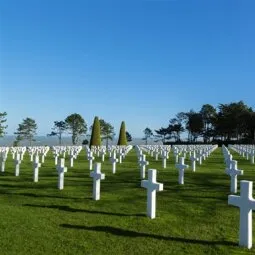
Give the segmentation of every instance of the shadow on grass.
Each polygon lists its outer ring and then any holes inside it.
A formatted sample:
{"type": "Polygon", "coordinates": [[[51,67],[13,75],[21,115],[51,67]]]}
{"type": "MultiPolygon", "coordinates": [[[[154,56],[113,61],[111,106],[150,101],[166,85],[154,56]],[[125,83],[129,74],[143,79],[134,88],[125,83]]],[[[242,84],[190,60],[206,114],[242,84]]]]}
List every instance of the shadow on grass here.
{"type": "Polygon", "coordinates": [[[152,238],[161,240],[172,241],[188,243],[194,244],[209,245],[217,245],[234,246],[238,246],[238,244],[233,242],[227,241],[215,241],[199,240],[184,238],[179,237],[163,236],[151,234],[144,233],[140,233],[135,231],[125,230],[118,228],[106,226],[96,226],[90,227],[77,225],[65,224],[61,224],[60,226],[64,228],[75,229],[91,231],[104,232],[119,236],[130,237],[141,237],[152,238]]]}
{"type": "Polygon", "coordinates": [[[95,214],[109,215],[114,216],[132,216],[141,217],[145,217],[145,214],[133,214],[115,213],[99,211],[89,210],[84,209],[80,209],[70,208],[69,206],[51,205],[42,205],[26,204],[22,205],[25,206],[30,207],[45,208],[56,209],[69,212],[81,212],[95,214]]]}
{"type": "Polygon", "coordinates": [[[0,190],[0,194],[2,194],[14,196],[22,196],[33,197],[38,198],[36,197],[45,198],[50,198],[55,199],[55,198],[59,199],[63,199],[76,200],[81,201],[85,199],[90,200],[92,200],[92,198],[86,198],[88,197],[82,198],[84,197],[80,198],[66,197],[51,195],[53,196],[48,195],[28,193],[14,193],[3,190],[0,190]]]}

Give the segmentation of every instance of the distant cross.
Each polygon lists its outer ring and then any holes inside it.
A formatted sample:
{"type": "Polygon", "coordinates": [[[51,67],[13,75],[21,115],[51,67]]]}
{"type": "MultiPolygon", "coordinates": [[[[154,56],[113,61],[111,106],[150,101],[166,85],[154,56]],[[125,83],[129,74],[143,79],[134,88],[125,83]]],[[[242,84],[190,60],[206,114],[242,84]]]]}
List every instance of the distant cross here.
{"type": "Polygon", "coordinates": [[[141,184],[141,188],[142,187],[147,189],[147,216],[153,219],[156,217],[156,191],[162,191],[163,189],[163,184],[156,181],[156,177],[157,171],[156,169],[149,169],[148,172],[148,180],[142,180],[141,184]]]}
{"type": "Polygon", "coordinates": [[[180,157],[179,160],[179,164],[174,165],[177,166],[175,167],[179,169],[179,184],[184,184],[184,174],[185,168],[186,170],[189,166],[184,164],[184,157],[180,157]]]}
{"type": "Polygon", "coordinates": [[[243,246],[249,249],[252,248],[252,210],[255,210],[255,200],[252,196],[253,182],[249,181],[243,181],[245,180],[241,181],[240,182],[241,189],[240,196],[233,195],[229,195],[228,198],[228,204],[236,206],[240,208],[239,239],[239,246],[243,246]]]}
{"type": "Polygon", "coordinates": [[[231,184],[230,191],[233,193],[237,193],[237,176],[239,175],[243,175],[243,170],[241,170],[237,169],[237,162],[236,160],[232,160],[231,162],[230,160],[230,167],[225,170],[225,173],[229,175],[231,178],[231,184]]]}
{"type": "Polygon", "coordinates": [[[103,173],[101,173],[101,163],[97,163],[96,162],[95,167],[93,172],[90,172],[90,177],[94,178],[93,179],[93,199],[95,200],[99,200],[100,198],[100,182],[105,179],[105,174],[103,173]]]}

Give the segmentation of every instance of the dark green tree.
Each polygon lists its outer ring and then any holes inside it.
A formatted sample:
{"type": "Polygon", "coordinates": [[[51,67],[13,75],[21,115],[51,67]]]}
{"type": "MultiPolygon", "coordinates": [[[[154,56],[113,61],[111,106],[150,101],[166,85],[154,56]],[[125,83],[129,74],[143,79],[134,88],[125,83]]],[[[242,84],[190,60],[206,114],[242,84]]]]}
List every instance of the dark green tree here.
{"type": "Polygon", "coordinates": [[[202,134],[204,125],[202,115],[201,113],[198,113],[191,111],[188,114],[187,112],[188,120],[186,126],[186,127],[189,132],[191,136],[191,142],[195,142],[197,140],[198,136],[202,134]]]}
{"type": "Polygon", "coordinates": [[[127,131],[126,132],[126,136],[127,142],[131,142],[132,141],[132,137],[130,133],[127,131]]]}
{"type": "Polygon", "coordinates": [[[85,134],[87,131],[87,125],[85,121],[80,114],[75,113],[70,115],[65,119],[65,122],[67,126],[67,131],[68,129],[71,135],[72,133],[72,141],[73,145],[77,144],[78,142],[79,136],[85,134]]]}
{"type": "Polygon", "coordinates": [[[127,145],[126,132],[125,123],[126,122],[122,121],[120,129],[118,142],[117,145],[127,145]]]}
{"type": "Polygon", "coordinates": [[[156,138],[155,142],[162,141],[163,144],[165,144],[166,140],[171,137],[171,133],[169,128],[165,128],[161,127],[161,128],[157,130],[153,130],[156,132],[156,135],[153,136],[156,138]]]}
{"type": "Polygon", "coordinates": [[[203,126],[203,136],[204,142],[209,142],[210,140],[214,135],[215,129],[215,125],[217,118],[217,113],[216,108],[209,104],[204,104],[201,108],[200,112],[202,115],[204,128],[203,126]]]}
{"type": "Polygon", "coordinates": [[[153,133],[151,129],[147,127],[147,129],[146,127],[144,131],[143,131],[145,136],[143,137],[145,138],[141,138],[146,141],[146,146],[148,143],[148,139],[152,137],[153,135],[153,133]]]}
{"type": "Polygon", "coordinates": [[[5,112],[0,112],[0,137],[2,137],[6,134],[5,129],[9,126],[3,124],[8,120],[6,119],[7,113],[5,112]]]}
{"type": "Polygon", "coordinates": [[[63,121],[54,121],[54,127],[52,129],[53,131],[49,134],[46,135],[49,136],[57,136],[59,140],[59,145],[62,145],[62,137],[63,133],[67,130],[67,123],[63,121]]]}
{"type": "Polygon", "coordinates": [[[34,136],[36,135],[37,125],[34,119],[30,118],[23,119],[23,122],[20,124],[19,125],[17,131],[13,134],[17,135],[16,140],[18,142],[22,141],[23,140],[28,140],[30,146],[32,145],[32,141],[35,141],[34,136]]]}
{"type": "Polygon", "coordinates": [[[96,116],[94,119],[94,121],[91,135],[90,144],[90,149],[91,147],[92,146],[100,146],[101,144],[100,126],[100,122],[98,117],[96,116]]]}

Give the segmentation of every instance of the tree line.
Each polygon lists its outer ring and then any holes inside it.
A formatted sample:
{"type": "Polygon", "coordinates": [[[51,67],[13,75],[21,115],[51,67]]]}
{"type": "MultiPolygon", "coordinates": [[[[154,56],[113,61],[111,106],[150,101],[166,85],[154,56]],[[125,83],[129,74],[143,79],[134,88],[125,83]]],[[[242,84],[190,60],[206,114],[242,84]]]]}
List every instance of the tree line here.
{"type": "MultiPolygon", "coordinates": [[[[255,143],[255,113],[252,108],[247,105],[242,101],[225,104],[220,104],[216,107],[209,104],[202,105],[199,111],[190,110],[189,112],[179,112],[174,117],[169,120],[169,124],[165,127],[161,127],[153,132],[149,127],[145,128],[143,141],[144,139],[146,144],[151,137],[156,142],[160,141],[164,144],[171,142],[183,142],[180,135],[186,132],[188,142],[192,143],[197,142],[200,137],[204,143],[210,143],[216,141],[231,141],[247,143],[255,143]]],[[[87,124],[80,114],[75,113],[66,117],[66,120],[55,121],[51,132],[47,136],[57,136],[60,146],[62,143],[62,136],[66,133],[71,134],[73,145],[78,143],[80,136],[87,134],[87,138],[83,140],[83,144],[89,144],[93,127],[92,125],[87,129],[87,124]]],[[[18,127],[15,133],[16,139],[14,144],[18,145],[21,140],[28,140],[31,145],[36,134],[37,126],[36,121],[30,118],[26,118],[18,127]]],[[[99,119],[100,127],[100,141],[106,141],[106,146],[112,141],[115,135],[114,127],[103,119],[99,119]]],[[[5,135],[7,116],[6,112],[0,113],[0,137],[5,135]]],[[[127,143],[133,140],[129,132],[125,131],[127,143]]]]}
{"type": "Polygon", "coordinates": [[[202,138],[203,143],[210,143],[216,141],[227,142],[231,141],[249,143],[255,143],[255,113],[252,108],[247,105],[242,101],[237,102],[233,102],[226,104],[220,104],[216,107],[209,104],[204,104],[199,111],[190,110],[189,112],[180,112],[175,115],[175,117],[170,119],[168,126],[157,129],[154,134],[150,128],[145,128],[144,133],[145,137],[143,139],[147,141],[150,137],[155,138],[155,141],[161,141],[165,144],[172,141],[175,142],[181,142],[181,133],[186,132],[187,134],[188,142],[192,143],[197,142],[198,138],[202,138]]]}
{"type": "MultiPolygon", "coordinates": [[[[67,116],[65,120],[58,121],[54,121],[54,123],[51,132],[46,136],[54,136],[58,138],[59,145],[62,145],[62,139],[64,134],[71,134],[72,142],[73,146],[74,145],[78,144],[81,136],[86,136],[87,138],[83,140],[82,144],[89,144],[89,139],[90,141],[93,134],[93,127],[95,123],[89,127],[89,133],[87,134],[88,129],[87,124],[83,117],[79,114],[75,113],[67,116]]],[[[16,137],[13,145],[18,146],[21,141],[26,140],[28,141],[30,146],[35,142],[35,137],[37,134],[38,125],[34,119],[27,117],[19,124],[17,130],[14,134],[16,137]]],[[[109,141],[112,141],[115,135],[114,127],[108,122],[103,119],[98,119],[99,123],[100,135],[100,141],[106,141],[106,144],[108,147],[109,141]]],[[[6,125],[7,119],[7,114],[7,112],[0,113],[0,137],[2,137],[6,134],[6,130],[9,125],[6,125]]],[[[123,128],[123,122],[121,125],[120,133],[123,133],[122,128],[125,133],[125,140],[128,142],[132,141],[132,137],[130,133],[125,130],[125,122],[123,128]]]]}

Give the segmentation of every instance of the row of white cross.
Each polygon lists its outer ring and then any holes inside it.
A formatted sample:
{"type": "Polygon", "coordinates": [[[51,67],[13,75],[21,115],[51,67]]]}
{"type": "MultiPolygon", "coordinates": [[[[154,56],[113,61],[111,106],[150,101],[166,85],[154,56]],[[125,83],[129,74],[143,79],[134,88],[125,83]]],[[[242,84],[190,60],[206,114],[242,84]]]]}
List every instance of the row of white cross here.
{"type": "MultiPolygon", "coordinates": [[[[241,180],[240,183],[240,196],[232,195],[228,195],[228,204],[236,206],[240,208],[239,232],[239,245],[248,248],[248,249],[252,248],[252,210],[255,210],[255,201],[252,196],[253,182],[245,180],[241,180]]],[[[222,150],[224,156],[224,160],[227,167],[225,171],[226,174],[230,175],[231,179],[230,192],[233,193],[237,193],[237,175],[243,175],[243,170],[239,170],[237,167],[237,161],[232,159],[233,157],[228,148],[223,145],[222,150]]],[[[238,152],[242,155],[244,151],[242,146],[236,145],[238,146],[230,146],[228,147],[238,152]]]]}
{"type": "MultiPolygon", "coordinates": [[[[239,245],[249,248],[252,248],[252,210],[255,210],[255,201],[252,196],[253,183],[249,181],[243,180],[240,183],[240,196],[232,195],[228,195],[228,204],[236,206],[240,208],[239,245]]],[[[4,171],[4,162],[6,161],[9,151],[11,152],[12,156],[15,160],[15,175],[19,176],[19,166],[26,151],[31,155],[31,154],[35,155],[34,162],[34,181],[38,182],[38,171],[41,164],[39,161],[39,155],[43,155],[47,154],[47,150],[26,148],[27,150],[23,147],[14,148],[2,147],[1,146],[0,151],[1,171],[4,171]]],[[[140,186],[147,189],[147,215],[152,219],[156,217],[156,191],[163,191],[163,184],[156,181],[157,169],[148,169],[148,180],[142,180],[140,186]]],[[[189,148],[184,149],[176,146],[172,148],[174,153],[179,156],[179,164],[174,165],[179,169],[179,183],[184,184],[183,175],[184,171],[188,166],[184,164],[186,153],[190,153],[190,159],[193,158],[192,162],[199,161],[197,154],[204,160],[216,147],[212,147],[211,151],[200,147],[198,151],[197,147],[192,147],[193,151],[189,148]]],[[[231,177],[231,193],[237,193],[237,176],[243,174],[243,170],[239,170],[237,167],[237,161],[233,160],[233,156],[227,148],[223,145],[222,149],[226,166],[225,172],[231,177]]],[[[135,149],[138,154],[140,166],[142,168],[150,163],[146,160],[146,156],[141,153],[142,149],[152,156],[155,151],[164,159],[167,159],[170,151],[171,147],[152,148],[142,146],[135,149]]],[[[116,153],[119,155],[120,162],[133,147],[127,147],[125,148],[119,148],[103,149],[98,148],[89,150],[87,147],[87,156],[93,157],[93,152],[98,154],[99,156],[102,151],[109,152],[111,160],[115,165],[118,161],[116,157],[116,153]]],[[[98,200],[100,199],[100,181],[105,179],[105,174],[101,172],[101,163],[96,163],[93,172],[90,172],[90,175],[93,179],[93,199],[98,200]]],[[[64,189],[64,173],[67,172],[67,167],[65,167],[65,158],[58,158],[57,164],[58,180],[58,189],[64,189]]],[[[75,157],[78,155],[82,148],[77,148],[73,150],[52,148],[53,152],[58,153],[58,157],[62,154],[67,152],[75,157]]],[[[229,147],[242,155],[247,157],[247,148],[238,145],[229,147]]],[[[145,168],[141,172],[141,178],[145,179],[145,168]]],[[[249,148],[250,157],[252,157],[254,148],[249,148]]],[[[113,166],[113,173],[116,173],[116,164],[115,166],[115,172],[113,166]]],[[[165,165],[163,161],[163,166],[165,165]]]]}

